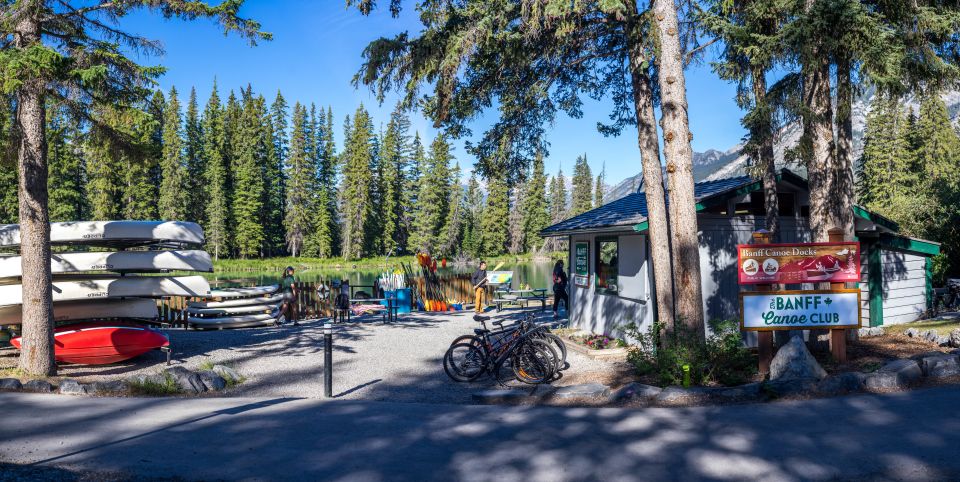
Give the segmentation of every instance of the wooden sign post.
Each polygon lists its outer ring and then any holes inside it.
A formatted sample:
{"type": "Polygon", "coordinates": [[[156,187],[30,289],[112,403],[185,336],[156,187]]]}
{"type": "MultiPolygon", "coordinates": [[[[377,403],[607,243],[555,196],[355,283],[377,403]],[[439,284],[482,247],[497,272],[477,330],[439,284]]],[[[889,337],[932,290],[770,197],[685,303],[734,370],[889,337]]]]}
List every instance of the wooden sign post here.
{"type": "MultiPolygon", "coordinates": [[[[846,329],[830,329],[830,347],[833,358],[839,363],[846,363],[847,359],[846,352],[846,329]]],[[[839,228],[833,228],[828,231],[829,242],[840,242],[844,241],[844,231],[839,228]]],[[[839,282],[830,282],[830,290],[838,291],[845,288],[845,283],[839,282]]]]}

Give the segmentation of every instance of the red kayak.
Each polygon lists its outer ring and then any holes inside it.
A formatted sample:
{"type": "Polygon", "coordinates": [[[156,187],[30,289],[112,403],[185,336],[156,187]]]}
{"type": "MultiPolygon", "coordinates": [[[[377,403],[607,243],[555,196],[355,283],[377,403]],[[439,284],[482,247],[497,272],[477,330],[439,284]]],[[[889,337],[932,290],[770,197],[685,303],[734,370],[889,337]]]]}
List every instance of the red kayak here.
{"type": "MultiPolygon", "coordinates": [[[[116,363],[138,356],[152,350],[169,346],[169,339],[162,333],[140,325],[112,322],[89,322],[60,326],[55,329],[55,359],[59,362],[93,365],[116,363]]],[[[21,348],[21,337],[15,337],[9,341],[17,348],[21,348]]]]}

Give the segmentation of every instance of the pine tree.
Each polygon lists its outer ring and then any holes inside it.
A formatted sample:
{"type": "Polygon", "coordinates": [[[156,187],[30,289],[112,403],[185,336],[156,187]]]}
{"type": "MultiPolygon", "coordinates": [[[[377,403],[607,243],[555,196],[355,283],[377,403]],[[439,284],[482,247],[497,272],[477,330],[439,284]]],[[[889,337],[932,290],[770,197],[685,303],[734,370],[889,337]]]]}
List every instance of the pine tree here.
{"type": "Polygon", "coordinates": [[[368,254],[370,241],[368,228],[371,220],[373,207],[370,201],[371,186],[373,182],[374,147],[371,141],[374,136],[373,126],[369,114],[362,104],[356,111],[352,120],[348,117],[345,122],[346,140],[343,156],[343,179],[341,189],[341,200],[343,225],[342,236],[342,255],[348,259],[358,259],[368,254]]]}
{"type": "Polygon", "coordinates": [[[466,221],[466,206],[463,187],[461,183],[461,176],[462,172],[458,162],[449,172],[450,185],[448,191],[447,202],[448,210],[441,233],[438,255],[447,256],[453,256],[459,253],[462,249],[463,238],[466,221]]]}
{"type": "Polygon", "coordinates": [[[409,153],[409,132],[410,120],[398,104],[392,114],[383,138],[380,155],[382,175],[382,199],[379,210],[382,214],[382,233],[385,253],[399,253],[405,250],[404,242],[406,235],[402,220],[407,206],[405,202],[404,191],[409,153]]]}
{"type": "Polygon", "coordinates": [[[195,88],[191,88],[186,114],[184,129],[184,141],[185,177],[183,184],[186,191],[185,196],[186,204],[184,214],[186,220],[202,223],[205,215],[204,202],[205,202],[203,176],[204,170],[202,148],[202,129],[199,114],[198,102],[195,88]]]}
{"type": "MultiPolygon", "coordinates": [[[[87,180],[86,189],[87,203],[90,207],[89,218],[93,220],[111,220],[120,218],[122,213],[121,196],[124,170],[110,131],[93,128],[87,136],[84,146],[84,156],[86,160],[87,180]]],[[[106,106],[96,109],[95,115],[99,122],[93,126],[118,126],[124,124],[124,119],[122,114],[112,107],[106,106]]]]}
{"type": "Polygon", "coordinates": [[[54,222],[82,220],[87,213],[85,193],[85,164],[78,150],[80,129],[75,120],[70,118],[62,107],[55,106],[47,111],[47,154],[49,174],[49,198],[50,220],[54,222]]]}
{"type": "Polygon", "coordinates": [[[243,96],[244,100],[238,128],[233,140],[235,170],[232,208],[235,230],[235,243],[238,254],[243,258],[260,255],[265,238],[261,217],[263,206],[263,196],[265,188],[262,167],[265,161],[266,146],[273,141],[268,138],[262,122],[266,110],[260,100],[252,97],[249,92],[243,96]]]}
{"type": "Polygon", "coordinates": [[[227,155],[223,113],[217,89],[216,80],[203,115],[203,151],[205,168],[203,178],[205,185],[205,222],[204,227],[206,242],[206,248],[217,259],[229,253],[230,196],[228,178],[227,155]]]}
{"type": "Polygon", "coordinates": [[[122,114],[121,120],[123,125],[132,128],[131,136],[137,140],[137,149],[118,153],[116,161],[120,168],[120,194],[121,216],[126,219],[139,220],[156,220],[158,216],[159,168],[162,155],[162,132],[164,101],[161,91],[156,91],[153,98],[144,110],[129,111],[122,114]]]}
{"type": "Polygon", "coordinates": [[[495,177],[487,179],[487,196],[486,207],[481,218],[481,254],[488,257],[502,255],[506,250],[508,239],[508,232],[504,221],[508,219],[509,213],[509,189],[506,180],[495,177]]]}
{"type": "Polygon", "coordinates": [[[592,174],[585,155],[585,153],[577,158],[572,179],[572,194],[571,217],[593,209],[593,188],[592,184],[593,180],[592,174]]]}
{"type": "Polygon", "coordinates": [[[867,208],[902,223],[905,217],[913,218],[912,213],[906,217],[900,209],[909,207],[916,198],[914,195],[919,188],[920,177],[908,138],[913,135],[913,128],[898,99],[890,96],[876,97],[867,116],[864,138],[864,147],[858,170],[858,200],[867,208]]]}
{"type": "Polygon", "coordinates": [[[596,179],[594,201],[594,207],[601,207],[604,203],[604,194],[606,189],[605,182],[605,164],[604,167],[598,175],[596,179]]]}
{"type": "Polygon", "coordinates": [[[313,229],[312,223],[315,208],[313,200],[315,173],[313,164],[309,158],[307,132],[308,117],[306,109],[298,102],[294,104],[293,117],[293,128],[290,141],[290,154],[287,164],[287,188],[286,211],[284,222],[286,233],[287,246],[293,256],[300,256],[305,239],[313,229]]]}
{"type": "Polygon", "coordinates": [[[171,88],[164,111],[163,134],[163,156],[161,160],[161,177],[159,204],[160,217],[165,220],[183,220],[187,214],[186,207],[187,194],[185,190],[185,177],[184,150],[182,134],[182,120],[179,102],[175,86],[171,88]]]}
{"type": "Polygon", "coordinates": [[[405,236],[404,243],[405,251],[409,253],[418,251],[416,235],[416,214],[419,207],[418,199],[421,186],[421,179],[426,169],[426,156],[419,132],[416,132],[409,146],[410,157],[405,178],[403,197],[406,208],[402,215],[400,222],[402,223],[405,236]]]}
{"type": "Polygon", "coordinates": [[[549,225],[551,220],[547,198],[547,180],[544,170],[544,162],[542,153],[536,156],[533,165],[532,172],[528,179],[524,196],[524,203],[521,210],[523,214],[523,226],[525,233],[525,250],[539,251],[544,243],[539,233],[549,225]]]}
{"type": "Polygon", "coordinates": [[[336,183],[336,163],[332,132],[332,111],[328,110],[326,114],[321,108],[318,116],[314,133],[315,193],[314,201],[315,205],[312,215],[312,231],[305,239],[304,254],[309,256],[326,257],[334,256],[336,241],[336,193],[334,187],[336,183]]]}
{"type": "Polygon", "coordinates": [[[515,186],[511,191],[512,200],[510,204],[509,214],[507,219],[509,239],[508,244],[508,252],[511,254],[519,254],[525,251],[526,241],[526,232],[524,224],[524,216],[521,207],[526,203],[523,190],[515,186]]]}
{"type": "Polygon", "coordinates": [[[464,254],[473,258],[481,256],[482,244],[482,237],[481,218],[484,206],[483,192],[480,187],[475,170],[469,179],[464,199],[465,205],[465,217],[464,236],[462,245],[464,254]]]}
{"type": "Polygon", "coordinates": [[[414,232],[411,238],[412,248],[424,252],[435,254],[440,246],[439,237],[448,213],[449,206],[450,162],[452,158],[449,145],[444,135],[440,134],[432,142],[429,155],[426,161],[426,167],[420,182],[420,188],[417,197],[416,211],[414,223],[414,232]]]}
{"type": "Polygon", "coordinates": [[[552,180],[550,184],[550,218],[552,225],[570,217],[569,206],[569,200],[566,187],[566,179],[561,168],[556,176],[552,180]]]}
{"type": "MultiPolygon", "coordinates": [[[[18,224],[19,213],[18,192],[18,180],[17,169],[13,168],[13,160],[4,155],[0,155],[1,166],[0,173],[0,223],[7,224],[18,224]]],[[[0,149],[0,153],[12,154],[13,139],[14,139],[12,127],[15,121],[15,109],[12,104],[12,96],[0,96],[1,101],[0,106],[0,149]]]]}
{"type": "MultiPolygon", "coordinates": [[[[284,214],[286,182],[284,165],[287,154],[287,137],[286,104],[279,92],[269,111],[264,111],[265,116],[262,122],[267,142],[264,147],[264,153],[262,169],[264,179],[263,210],[261,218],[264,225],[264,254],[274,256],[284,253],[286,246],[284,224],[284,214]]],[[[263,99],[262,95],[257,98],[263,99]]]]}

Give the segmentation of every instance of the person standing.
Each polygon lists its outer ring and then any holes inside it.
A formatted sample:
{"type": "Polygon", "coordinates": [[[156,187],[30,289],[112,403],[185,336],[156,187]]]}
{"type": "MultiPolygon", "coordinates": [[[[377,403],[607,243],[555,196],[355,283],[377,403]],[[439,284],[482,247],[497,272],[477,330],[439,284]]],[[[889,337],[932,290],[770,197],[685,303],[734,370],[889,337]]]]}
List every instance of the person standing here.
{"type": "Polygon", "coordinates": [[[559,303],[562,299],[564,306],[569,312],[569,296],[567,292],[568,277],[564,270],[564,263],[562,260],[558,260],[555,264],[553,272],[553,286],[554,296],[553,307],[554,319],[558,318],[559,303]]]}
{"type": "Polygon", "coordinates": [[[283,300],[281,307],[281,314],[285,316],[287,320],[290,320],[294,326],[299,326],[297,315],[297,298],[298,292],[296,284],[296,280],[294,275],[295,271],[292,266],[288,266],[285,270],[281,283],[281,289],[283,300]]]}
{"type": "Polygon", "coordinates": [[[475,295],[475,313],[479,314],[483,312],[483,296],[486,290],[488,281],[487,279],[486,262],[481,260],[477,270],[472,274],[471,281],[474,287],[475,295]]]}

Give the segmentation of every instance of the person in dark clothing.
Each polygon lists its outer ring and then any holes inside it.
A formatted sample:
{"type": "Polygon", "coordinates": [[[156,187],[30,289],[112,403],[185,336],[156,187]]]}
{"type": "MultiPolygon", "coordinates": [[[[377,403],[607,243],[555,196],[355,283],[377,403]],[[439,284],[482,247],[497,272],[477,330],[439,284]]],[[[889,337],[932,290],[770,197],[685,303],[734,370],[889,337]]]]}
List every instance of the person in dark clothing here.
{"type": "Polygon", "coordinates": [[[475,293],[475,313],[479,314],[483,312],[483,297],[488,283],[487,278],[486,264],[484,261],[480,261],[478,269],[474,273],[471,278],[475,293]]]}
{"type": "Polygon", "coordinates": [[[553,305],[554,319],[558,318],[559,303],[562,299],[565,309],[569,310],[569,296],[567,292],[568,277],[564,270],[564,264],[562,260],[558,260],[554,266],[553,275],[553,282],[554,300],[553,305]]]}
{"type": "Polygon", "coordinates": [[[280,311],[287,319],[292,322],[293,326],[298,326],[297,313],[297,296],[298,292],[296,284],[296,280],[294,274],[294,269],[291,265],[284,270],[284,275],[280,283],[283,300],[280,311]]]}

